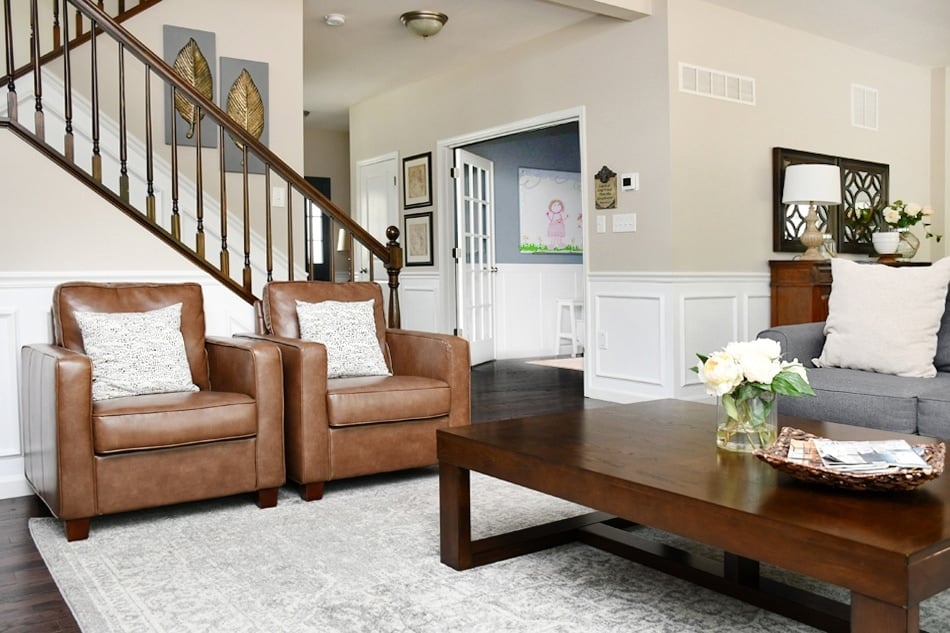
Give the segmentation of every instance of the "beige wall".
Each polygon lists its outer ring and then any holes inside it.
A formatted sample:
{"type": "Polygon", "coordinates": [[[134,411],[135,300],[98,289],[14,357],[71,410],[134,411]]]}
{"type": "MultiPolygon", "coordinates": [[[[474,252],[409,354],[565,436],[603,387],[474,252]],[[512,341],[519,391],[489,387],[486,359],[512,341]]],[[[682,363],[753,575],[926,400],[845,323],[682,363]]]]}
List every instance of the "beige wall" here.
{"type": "Polygon", "coordinates": [[[770,258],[789,258],[793,254],[773,254],[771,247],[771,149],[777,146],[890,164],[890,198],[931,202],[931,70],[876,55],[697,0],[678,0],[670,3],[670,46],[672,149],[672,194],[675,271],[765,271],[770,258]],[[757,103],[754,107],[678,92],[677,69],[679,61],[756,78],[757,103]],[[880,98],[879,131],[870,131],[850,126],[850,87],[853,82],[878,89],[880,98]]]}
{"type": "Polygon", "coordinates": [[[4,173],[4,201],[0,209],[4,227],[0,234],[0,272],[129,270],[138,271],[175,271],[194,270],[194,265],[150,234],[79,181],[65,175],[59,167],[8,131],[0,131],[0,173],[4,173]]]}
{"type": "MultiPolygon", "coordinates": [[[[598,16],[522,47],[453,71],[449,74],[412,84],[356,105],[350,110],[351,163],[396,151],[403,157],[436,149],[436,142],[567,109],[584,107],[587,126],[582,125],[582,153],[591,174],[605,164],[616,172],[637,171],[641,174],[641,191],[622,195],[618,211],[637,211],[639,229],[635,234],[593,233],[593,201],[589,199],[587,218],[590,241],[585,256],[592,270],[666,270],[670,269],[671,233],[669,190],[670,165],[665,2],[654,1],[654,15],[630,23],[598,16]]],[[[434,163],[435,183],[444,178],[434,163]]],[[[437,222],[450,210],[436,209],[437,222]]],[[[444,252],[445,244],[436,244],[436,252],[444,252]]],[[[448,260],[438,256],[437,264],[448,260]]]]}
{"type": "Polygon", "coordinates": [[[327,130],[305,125],[304,130],[304,176],[327,177],[331,180],[332,201],[345,211],[350,212],[350,186],[349,135],[347,131],[327,130]]]}

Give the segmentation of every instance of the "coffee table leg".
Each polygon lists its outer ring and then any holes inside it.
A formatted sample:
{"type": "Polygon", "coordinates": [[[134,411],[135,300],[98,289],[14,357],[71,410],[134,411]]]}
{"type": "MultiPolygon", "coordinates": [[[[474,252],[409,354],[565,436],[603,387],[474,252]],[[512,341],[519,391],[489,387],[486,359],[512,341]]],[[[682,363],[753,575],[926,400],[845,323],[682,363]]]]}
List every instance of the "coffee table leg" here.
{"type": "Polygon", "coordinates": [[[457,570],[472,568],[471,518],[470,513],[470,470],[442,462],[439,466],[440,504],[440,528],[441,562],[457,570]]]}
{"type": "Polygon", "coordinates": [[[864,595],[852,592],[851,599],[851,632],[856,633],[919,633],[919,605],[913,605],[905,609],[898,606],[888,604],[864,595]]]}
{"type": "Polygon", "coordinates": [[[723,569],[723,574],[724,578],[734,583],[748,587],[756,588],[759,586],[760,574],[759,576],[760,566],[758,561],[738,556],[728,552],[724,552],[723,569]]]}

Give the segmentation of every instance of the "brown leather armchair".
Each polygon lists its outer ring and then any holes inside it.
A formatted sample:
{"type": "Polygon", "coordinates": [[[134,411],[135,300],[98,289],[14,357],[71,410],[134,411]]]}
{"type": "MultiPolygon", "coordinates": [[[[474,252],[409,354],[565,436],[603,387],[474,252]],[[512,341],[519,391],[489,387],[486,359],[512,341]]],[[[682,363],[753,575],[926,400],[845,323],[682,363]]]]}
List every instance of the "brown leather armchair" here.
{"type": "Polygon", "coordinates": [[[383,313],[383,296],[378,284],[371,282],[270,282],[264,288],[259,325],[267,333],[251,335],[280,345],[284,376],[286,458],[288,479],[301,484],[301,495],[305,500],[321,499],[326,481],[436,464],[436,429],[470,424],[470,366],[468,341],[456,336],[386,328],[383,313]],[[385,360],[393,375],[328,378],[326,347],[317,342],[301,340],[296,303],[298,299],[305,302],[373,300],[377,335],[385,360]]]}
{"type": "Polygon", "coordinates": [[[278,489],[285,481],[282,414],[283,410],[280,352],[274,345],[228,338],[206,338],[201,287],[197,284],[97,283],[73,282],[58,286],[53,293],[53,344],[28,345],[22,349],[21,420],[26,478],[54,515],[64,521],[68,541],[87,538],[92,516],[255,491],[260,507],[276,506],[278,489]],[[76,312],[145,312],[181,302],[181,327],[191,378],[200,391],[127,396],[101,400],[92,400],[92,359],[84,353],[82,332],[77,322],[76,312]]]}

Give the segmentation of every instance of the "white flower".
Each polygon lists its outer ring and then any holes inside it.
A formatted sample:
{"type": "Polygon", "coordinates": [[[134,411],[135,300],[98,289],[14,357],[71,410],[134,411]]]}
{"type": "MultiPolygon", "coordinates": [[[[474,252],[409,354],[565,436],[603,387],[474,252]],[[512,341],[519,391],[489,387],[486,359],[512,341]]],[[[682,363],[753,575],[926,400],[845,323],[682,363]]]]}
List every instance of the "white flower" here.
{"type": "Polygon", "coordinates": [[[721,396],[729,393],[743,381],[743,372],[732,355],[722,351],[717,351],[710,355],[704,363],[700,362],[697,367],[698,375],[703,382],[709,395],[721,396]]]}
{"type": "Polygon", "coordinates": [[[808,384],[808,379],[807,374],[802,364],[801,364],[797,358],[792,361],[781,361],[781,371],[787,371],[799,375],[808,384]]]}
{"type": "Polygon", "coordinates": [[[781,345],[775,340],[762,338],[749,342],[733,342],[726,346],[725,351],[734,357],[741,369],[745,379],[751,382],[770,384],[775,375],[782,369],[778,360],[781,354],[781,345]]]}
{"type": "Polygon", "coordinates": [[[933,215],[935,213],[933,209],[929,207],[926,207],[922,209],[922,213],[924,217],[928,217],[933,215]]]}
{"type": "Polygon", "coordinates": [[[889,224],[896,224],[901,219],[901,213],[897,210],[889,207],[883,210],[883,220],[889,224]]]}
{"type": "Polygon", "coordinates": [[[904,207],[904,212],[908,215],[912,215],[910,216],[916,215],[922,211],[921,205],[912,202],[908,202],[904,207]]]}

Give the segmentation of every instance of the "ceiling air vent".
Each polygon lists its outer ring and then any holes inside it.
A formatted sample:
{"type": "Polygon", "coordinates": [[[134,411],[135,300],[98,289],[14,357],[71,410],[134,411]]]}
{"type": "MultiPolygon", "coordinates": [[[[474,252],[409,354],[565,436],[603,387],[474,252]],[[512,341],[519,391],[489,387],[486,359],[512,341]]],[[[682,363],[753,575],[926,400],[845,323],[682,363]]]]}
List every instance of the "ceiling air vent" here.
{"type": "Polygon", "coordinates": [[[750,105],[755,105],[755,80],[752,78],[697,66],[680,62],[679,67],[679,81],[680,91],[698,95],[750,105]]]}
{"type": "Polygon", "coordinates": [[[859,128],[873,130],[878,130],[878,90],[857,84],[851,84],[851,101],[852,125],[859,128]]]}

